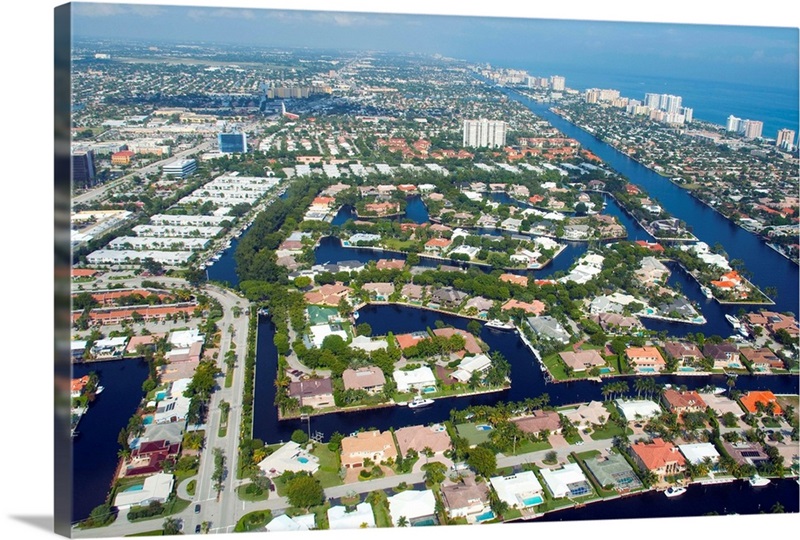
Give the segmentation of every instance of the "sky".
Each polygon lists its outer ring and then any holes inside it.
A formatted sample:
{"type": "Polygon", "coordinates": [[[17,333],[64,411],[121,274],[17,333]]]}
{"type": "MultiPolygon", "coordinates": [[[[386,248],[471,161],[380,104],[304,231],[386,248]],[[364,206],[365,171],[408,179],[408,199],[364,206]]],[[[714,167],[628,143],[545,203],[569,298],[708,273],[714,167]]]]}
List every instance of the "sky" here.
{"type": "MultiPolygon", "coordinates": [[[[53,375],[51,350],[53,310],[53,224],[52,167],[48,162],[52,147],[53,101],[53,9],[65,1],[30,0],[16,3],[0,21],[0,35],[5,51],[3,63],[6,84],[0,85],[4,104],[2,142],[11,159],[4,160],[5,206],[0,214],[7,263],[1,266],[6,302],[0,316],[8,378],[3,401],[24,414],[7,412],[3,427],[7,442],[16,439],[27,443],[23,450],[19,444],[3,444],[0,454],[3,463],[12,464],[4,469],[4,502],[0,522],[5,538],[52,539],[53,491],[52,385],[53,375]]],[[[669,4],[623,0],[574,0],[563,2],[522,2],[511,0],[466,3],[462,0],[405,0],[402,4],[360,0],[233,0],[227,3],[251,8],[332,9],[354,12],[400,10],[410,13],[442,13],[464,15],[491,15],[682,23],[800,27],[798,10],[788,11],[786,0],[761,0],[757,3],[727,3],[724,10],[696,0],[672,0],[669,4]]],[[[683,520],[692,525],[691,533],[708,538],[733,533],[741,537],[756,537],[765,530],[763,516],[732,516],[724,518],[683,520]]],[[[588,536],[595,540],[619,538],[621,524],[612,522],[538,523],[532,526],[541,537],[588,536]]],[[[676,520],[650,520],[627,521],[628,530],[646,531],[650,540],[673,538],[676,520]]],[[[369,531],[347,531],[343,533],[277,535],[288,540],[374,538],[369,531]]],[[[800,515],[768,517],[769,530],[798,530],[800,515]]],[[[482,527],[458,527],[458,536],[468,540],[498,531],[482,527]]],[[[509,54],[533,55],[537,49],[528,42],[510,40],[509,54]]],[[[502,534],[512,537],[533,531],[529,526],[499,526],[502,534]]],[[[214,6],[223,4],[222,0],[172,0],[171,4],[214,6]]],[[[150,25],[131,15],[127,23],[136,27],[134,35],[146,35],[150,25]]],[[[441,529],[414,530],[415,538],[426,540],[441,537],[441,529]]],[[[260,24],[254,32],[264,40],[277,33],[275,25],[260,24]]],[[[407,531],[384,530],[380,538],[408,540],[407,531]]],[[[166,28],[175,33],[191,20],[184,17],[166,28]]],[[[553,38],[566,46],[577,38],[572,34],[553,38]]],[[[336,40],[344,40],[356,26],[344,26],[336,40]]],[[[776,53],[752,48],[750,52],[768,59],[776,53]]],[[[480,53],[482,40],[478,37],[466,42],[480,53]]],[[[128,35],[123,23],[115,29],[116,35],[128,35]]],[[[313,37],[308,26],[295,35],[313,37]]],[[[591,52],[596,44],[584,41],[584,52],[591,52]]],[[[376,34],[392,37],[389,27],[376,34]]],[[[438,39],[435,27],[427,40],[438,39]]],[[[216,25],[228,19],[220,13],[216,25]]],[[[91,25],[101,26],[98,17],[91,25]]],[[[158,3],[137,0],[138,4],[158,3]]]]}
{"type": "Polygon", "coordinates": [[[310,11],[271,9],[76,3],[74,7],[74,37],[130,39],[148,42],[167,38],[171,41],[197,41],[281,47],[335,48],[427,53],[512,67],[537,67],[544,71],[593,69],[693,77],[713,77],[718,80],[735,82],[745,78],[784,88],[797,88],[798,70],[798,32],[796,28],[591,21],[489,17],[310,11]]]}

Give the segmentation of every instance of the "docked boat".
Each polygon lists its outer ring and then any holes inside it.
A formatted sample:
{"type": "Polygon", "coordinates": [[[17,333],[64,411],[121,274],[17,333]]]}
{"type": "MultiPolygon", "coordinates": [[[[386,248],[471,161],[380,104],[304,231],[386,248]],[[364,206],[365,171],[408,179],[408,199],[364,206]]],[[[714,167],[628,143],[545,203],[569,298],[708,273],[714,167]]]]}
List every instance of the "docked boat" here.
{"type": "Polygon", "coordinates": [[[757,474],[755,474],[749,478],[749,482],[751,486],[756,487],[760,487],[768,485],[771,482],[770,479],[762,477],[757,474]]]}
{"type": "Polygon", "coordinates": [[[417,396],[412,401],[408,403],[408,408],[419,408],[427,406],[433,404],[435,400],[422,398],[417,396]]]}
{"type": "Polygon", "coordinates": [[[506,323],[496,319],[488,321],[485,325],[486,327],[495,329],[506,330],[510,330],[515,329],[514,323],[510,322],[506,323]]]}
{"type": "Polygon", "coordinates": [[[741,324],[739,320],[735,317],[731,315],[725,313],[725,317],[727,321],[731,324],[734,329],[738,330],[741,326],[741,324]]]}
{"type": "Polygon", "coordinates": [[[747,338],[749,337],[749,333],[747,329],[744,326],[740,325],[739,329],[738,327],[738,332],[742,337],[747,338]]]}
{"type": "Polygon", "coordinates": [[[101,394],[104,390],[104,386],[98,386],[96,390],[95,391],[95,395],[97,395],[101,394]]]}
{"type": "Polygon", "coordinates": [[[701,292],[707,297],[705,298],[711,299],[713,298],[713,294],[710,288],[703,286],[701,286],[701,292]]]}
{"type": "Polygon", "coordinates": [[[259,316],[268,316],[269,314],[269,310],[266,308],[261,308],[257,312],[259,316]]]}
{"type": "Polygon", "coordinates": [[[671,486],[664,492],[666,496],[671,498],[679,496],[683,494],[687,491],[687,488],[680,486],[671,486]]]}

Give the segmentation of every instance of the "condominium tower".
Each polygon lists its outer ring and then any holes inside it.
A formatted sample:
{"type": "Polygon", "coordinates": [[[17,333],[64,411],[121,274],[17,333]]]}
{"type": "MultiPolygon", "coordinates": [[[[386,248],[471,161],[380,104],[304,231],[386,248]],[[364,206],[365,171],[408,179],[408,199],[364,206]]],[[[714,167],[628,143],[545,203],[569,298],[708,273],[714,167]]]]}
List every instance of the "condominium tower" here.
{"type": "Polygon", "coordinates": [[[463,129],[463,146],[468,147],[480,148],[484,147],[493,148],[501,147],[505,145],[507,124],[503,121],[496,121],[484,119],[476,120],[464,120],[463,129]]]}

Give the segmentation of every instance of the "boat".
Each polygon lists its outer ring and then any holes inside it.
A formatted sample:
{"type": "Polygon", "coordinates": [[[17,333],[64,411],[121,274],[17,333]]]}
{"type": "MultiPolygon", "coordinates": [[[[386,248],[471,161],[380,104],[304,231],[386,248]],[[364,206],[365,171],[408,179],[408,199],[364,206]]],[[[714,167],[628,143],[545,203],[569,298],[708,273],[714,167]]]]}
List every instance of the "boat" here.
{"type": "Polygon", "coordinates": [[[514,323],[510,322],[506,323],[496,319],[488,321],[485,325],[486,327],[496,329],[504,330],[508,330],[515,329],[514,323]]]}
{"type": "Polygon", "coordinates": [[[419,408],[427,406],[433,404],[435,400],[423,398],[416,396],[412,401],[408,403],[408,408],[419,408]]]}
{"type": "Polygon", "coordinates": [[[741,326],[741,324],[737,318],[731,315],[725,313],[725,317],[728,322],[733,326],[733,328],[738,330],[741,326]]]}
{"type": "Polygon", "coordinates": [[[95,395],[97,395],[101,394],[104,390],[104,386],[100,385],[102,386],[98,386],[95,391],[95,395]]]}
{"type": "Polygon", "coordinates": [[[762,477],[758,474],[755,474],[749,478],[749,482],[751,486],[756,487],[761,487],[767,485],[771,482],[770,479],[762,477]]]}
{"type": "Polygon", "coordinates": [[[670,498],[679,496],[683,494],[687,491],[687,488],[680,486],[671,486],[663,493],[670,498]]]}
{"type": "Polygon", "coordinates": [[[703,286],[701,286],[701,292],[707,297],[705,298],[711,299],[713,298],[713,294],[710,288],[703,286]]]}
{"type": "Polygon", "coordinates": [[[257,314],[260,316],[265,316],[269,315],[269,312],[267,308],[262,308],[258,310],[257,314]]]}
{"type": "Polygon", "coordinates": [[[741,326],[737,329],[739,333],[742,337],[747,338],[749,337],[749,333],[747,329],[743,326],[739,325],[741,326]]]}

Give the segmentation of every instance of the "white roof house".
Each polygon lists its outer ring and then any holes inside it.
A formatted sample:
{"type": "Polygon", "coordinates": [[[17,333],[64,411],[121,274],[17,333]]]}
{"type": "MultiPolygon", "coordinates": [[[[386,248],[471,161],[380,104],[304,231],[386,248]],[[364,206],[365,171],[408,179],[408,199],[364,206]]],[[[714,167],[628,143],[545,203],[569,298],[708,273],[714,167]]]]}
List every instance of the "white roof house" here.
{"type": "Polygon", "coordinates": [[[694,444],[687,444],[679,445],[678,448],[687,460],[693,464],[701,464],[708,456],[714,464],[719,460],[720,456],[713,444],[709,443],[696,443],[694,444]]]}
{"type": "Polygon", "coordinates": [[[388,343],[386,339],[373,339],[367,336],[358,336],[351,341],[350,346],[352,348],[357,348],[369,352],[381,349],[388,349],[388,343]]]}
{"type": "Polygon", "coordinates": [[[407,392],[413,389],[420,389],[426,386],[435,386],[436,379],[431,369],[425,365],[419,368],[408,371],[404,371],[398,370],[393,372],[393,377],[396,383],[399,392],[407,392]]]}
{"type": "Polygon", "coordinates": [[[625,400],[619,399],[615,401],[618,408],[627,421],[637,420],[637,416],[643,419],[648,419],[660,415],[662,411],[661,407],[656,403],[650,400],[625,400]]]}
{"type": "Polygon", "coordinates": [[[579,495],[588,492],[588,481],[580,467],[577,463],[570,463],[557,470],[547,469],[541,469],[540,472],[548,488],[555,498],[565,497],[571,494],[579,495]]]}
{"type": "Polygon", "coordinates": [[[188,330],[184,330],[172,332],[169,339],[170,344],[175,348],[189,348],[194,343],[199,342],[203,342],[205,338],[204,335],[200,334],[198,328],[188,330]]]}
{"type": "Polygon", "coordinates": [[[330,324],[322,324],[318,325],[314,325],[310,327],[311,337],[312,342],[317,348],[321,347],[324,340],[327,336],[334,335],[340,336],[343,340],[347,341],[349,337],[346,331],[342,330],[335,330],[330,324]]]}
{"type": "Polygon", "coordinates": [[[357,505],[355,511],[347,512],[346,506],[335,506],[329,509],[327,513],[329,524],[329,529],[333,530],[338,529],[353,529],[362,528],[365,523],[367,527],[376,527],[372,506],[368,503],[364,502],[357,505]]]}
{"type": "Polygon", "coordinates": [[[532,471],[526,471],[512,475],[503,477],[491,477],[490,483],[497,494],[499,499],[507,503],[510,507],[523,508],[541,503],[544,498],[540,496],[543,490],[541,485],[535,475],[532,471]]]}
{"type": "Polygon", "coordinates": [[[305,524],[297,521],[286,514],[281,515],[276,517],[269,522],[265,527],[268,532],[304,531],[309,530],[305,524]]]}
{"type": "Polygon", "coordinates": [[[430,516],[435,514],[435,498],[432,490],[427,490],[417,491],[415,490],[411,490],[401,492],[388,498],[390,516],[395,525],[401,516],[406,518],[409,522],[414,519],[430,516]]]}
{"type": "Polygon", "coordinates": [[[118,493],[115,499],[114,505],[119,509],[125,509],[135,506],[141,506],[146,505],[153,501],[165,502],[171,493],[174,482],[173,474],[159,473],[145,479],[143,486],[139,489],[124,491],[118,493]]]}
{"type": "Polygon", "coordinates": [[[269,477],[274,477],[279,476],[284,472],[288,470],[294,472],[306,471],[313,475],[319,468],[319,459],[302,449],[298,443],[290,441],[262,460],[258,465],[265,473],[269,477]]]}
{"type": "Polygon", "coordinates": [[[452,373],[452,377],[462,382],[468,382],[474,372],[483,372],[489,369],[492,364],[491,360],[486,354],[480,354],[478,355],[464,358],[459,365],[458,369],[452,373]]]}

